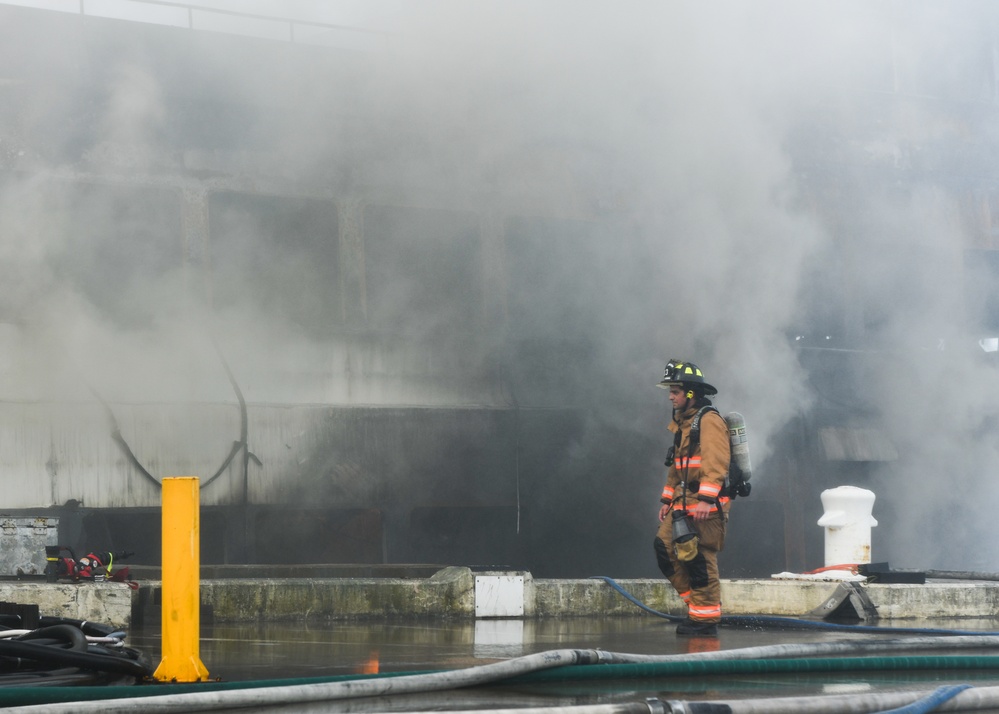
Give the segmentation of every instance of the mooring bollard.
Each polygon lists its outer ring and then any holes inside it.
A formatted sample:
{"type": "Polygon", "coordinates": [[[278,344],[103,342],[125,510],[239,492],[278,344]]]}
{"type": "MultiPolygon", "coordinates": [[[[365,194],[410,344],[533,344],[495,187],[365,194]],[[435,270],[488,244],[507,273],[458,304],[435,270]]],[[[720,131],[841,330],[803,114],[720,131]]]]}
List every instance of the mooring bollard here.
{"type": "Polygon", "coordinates": [[[207,680],[210,673],[200,659],[200,557],[199,480],[195,477],[173,477],[162,480],[162,573],[161,582],[162,610],[161,638],[162,644],[162,660],[153,675],[159,681],[193,682],[207,680]]]}
{"type": "Polygon", "coordinates": [[[852,486],[841,486],[823,491],[820,496],[825,511],[817,524],[825,528],[825,566],[866,564],[872,562],[871,549],[871,528],[879,524],[872,514],[876,495],[872,491],[852,486]]]}

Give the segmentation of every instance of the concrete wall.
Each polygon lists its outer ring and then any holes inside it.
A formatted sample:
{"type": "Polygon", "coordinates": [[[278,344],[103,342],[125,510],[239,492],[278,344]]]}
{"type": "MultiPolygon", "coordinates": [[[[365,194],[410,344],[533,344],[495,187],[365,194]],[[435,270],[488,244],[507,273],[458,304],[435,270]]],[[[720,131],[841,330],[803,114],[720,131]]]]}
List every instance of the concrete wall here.
{"type": "MultiPolygon", "coordinates": [[[[202,616],[221,622],[328,620],[407,617],[476,618],[476,579],[490,575],[455,567],[443,569],[430,578],[278,578],[204,580],[201,585],[202,616]]],[[[862,585],[882,620],[989,618],[998,610],[999,588],[995,583],[951,581],[921,584],[862,585]]],[[[535,579],[528,573],[518,573],[526,580],[523,592],[523,618],[651,616],[600,579],[565,580],[535,579]]],[[[838,581],[797,581],[766,579],[728,580],[721,581],[725,615],[757,615],[798,618],[808,615],[837,593],[838,581]]],[[[659,612],[682,617],[687,610],[666,580],[625,579],[616,581],[621,588],[648,607],[659,612]]],[[[143,623],[159,618],[159,581],[143,582],[133,601],[133,616],[143,623]]]]}
{"type": "Polygon", "coordinates": [[[126,584],[113,582],[61,583],[53,584],[41,582],[0,582],[0,601],[28,605],[38,605],[40,616],[61,617],[110,625],[126,629],[131,623],[134,591],[126,584]]]}

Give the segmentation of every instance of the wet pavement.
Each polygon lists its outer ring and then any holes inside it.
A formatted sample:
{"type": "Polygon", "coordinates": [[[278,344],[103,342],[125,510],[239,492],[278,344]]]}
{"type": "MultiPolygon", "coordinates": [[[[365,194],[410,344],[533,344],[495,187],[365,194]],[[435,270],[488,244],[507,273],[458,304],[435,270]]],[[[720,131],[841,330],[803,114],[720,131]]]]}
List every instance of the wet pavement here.
{"type": "MultiPolygon", "coordinates": [[[[677,638],[669,621],[652,615],[639,614],[634,617],[503,620],[336,622],[317,627],[300,623],[245,625],[214,624],[202,627],[200,654],[213,679],[236,682],[462,669],[549,650],[596,649],[629,654],[661,655],[735,649],[778,644],[864,641],[905,637],[907,629],[922,628],[999,633],[999,620],[905,620],[878,625],[903,628],[897,633],[874,634],[847,630],[802,630],[723,627],[718,638],[677,638]]],[[[758,698],[932,689],[943,684],[966,683],[978,686],[999,686],[999,671],[986,668],[969,670],[856,671],[828,673],[745,674],[678,678],[662,676],[609,680],[602,679],[537,683],[510,683],[440,693],[374,698],[296,707],[296,711],[404,711],[600,704],[643,701],[647,696],[667,700],[706,700],[758,698]]],[[[130,631],[127,643],[149,655],[154,664],[159,661],[160,643],[158,625],[130,631]]],[[[992,657],[998,650],[978,650],[952,653],[992,657]]]]}

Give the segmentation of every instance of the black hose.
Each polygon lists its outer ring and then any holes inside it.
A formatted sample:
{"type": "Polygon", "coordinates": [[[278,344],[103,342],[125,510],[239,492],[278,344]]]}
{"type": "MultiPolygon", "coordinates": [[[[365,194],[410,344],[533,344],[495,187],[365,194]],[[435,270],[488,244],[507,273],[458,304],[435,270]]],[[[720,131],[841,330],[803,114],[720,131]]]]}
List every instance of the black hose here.
{"type": "Polygon", "coordinates": [[[18,669],[26,669],[25,659],[39,668],[52,665],[71,666],[94,671],[126,675],[142,678],[150,674],[149,669],[138,661],[122,657],[98,654],[88,651],[67,650],[57,647],[19,640],[0,640],[0,658],[12,658],[18,669]]]}
{"type": "MultiPolygon", "coordinates": [[[[260,460],[249,451],[248,440],[248,413],[246,401],[237,381],[217,341],[213,338],[212,343],[238,401],[240,414],[240,439],[234,442],[229,454],[213,475],[206,480],[202,488],[206,488],[223,474],[237,454],[242,451],[244,455],[243,462],[244,492],[247,477],[248,464],[251,459],[260,466],[260,460]]],[[[244,502],[247,495],[244,493],[244,502]]]]}
{"type": "MultiPolygon", "coordinates": [[[[215,339],[211,340],[238,400],[240,413],[240,439],[233,443],[229,453],[215,473],[205,481],[201,488],[206,488],[224,473],[237,454],[242,451],[244,455],[243,461],[244,483],[249,461],[253,460],[256,464],[261,465],[260,459],[248,449],[248,415],[246,401],[236,380],[215,339]]],[[[88,385],[91,392],[103,407],[111,428],[111,436],[130,464],[143,476],[158,487],[162,487],[161,481],[151,474],[138,459],[121,433],[119,424],[110,406],[96,391],[92,386],[88,385]]]]}
{"type": "Polygon", "coordinates": [[[16,638],[12,641],[31,642],[35,645],[57,646],[65,645],[67,649],[75,651],[86,651],[88,645],[86,636],[82,630],[67,624],[58,624],[33,630],[16,638]]]}
{"type": "Polygon", "coordinates": [[[71,626],[82,631],[84,635],[95,637],[104,637],[117,636],[124,637],[124,633],[120,629],[106,624],[69,618],[50,616],[43,616],[39,618],[39,626],[46,627],[63,624],[71,626]]]}
{"type": "Polygon", "coordinates": [[[59,686],[108,683],[125,679],[140,681],[152,676],[152,669],[146,659],[136,650],[124,647],[124,633],[108,625],[57,617],[41,617],[39,628],[0,639],[0,687],[59,686]]]}
{"type": "MultiPolygon", "coordinates": [[[[28,688],[33,689],[37,687],[64,687],[71,686],[75,688],[83,686],[100,684],[103,678],[97,673],[81,670],[75,666],[66,668],[19,672],[15,673],[5,673],[0,679],[0,688],[5,692],[9,692],[15,689],[23,690],[28,688]]],[[[33,698],[28,696],[27,703],[31,703],[33,698]]]]}
{"type": "MultiPolygon", "coordinates": [[[[746,616],[722,616],[720,625],[747,628],[761,628],[840,631],[883,634],[888,633],[965,635],[998,636],[999,632],[987,631],[954,630],[931,628],[912,628],[853,625],[806,620],[795,618],[771,616],[744,615],[746,616]]],[[[592,579],[601,579],[630,601],[645,611],[673,622],[682,621],[683,617],[660,612],[646,605],[625,590],[612,579],[606,576],[592,576],[592,579]]]]}
{"type": "MultiPolygon", "coordinates": [[[[995,573],[960,571],[927,570],[925,571],[917,571],[923,573],[927,578],[968,580],[977,581],[999,581],[999,573],[995,573]]],[[[903,573],[908,571],[902,570],[903,573]]]]}

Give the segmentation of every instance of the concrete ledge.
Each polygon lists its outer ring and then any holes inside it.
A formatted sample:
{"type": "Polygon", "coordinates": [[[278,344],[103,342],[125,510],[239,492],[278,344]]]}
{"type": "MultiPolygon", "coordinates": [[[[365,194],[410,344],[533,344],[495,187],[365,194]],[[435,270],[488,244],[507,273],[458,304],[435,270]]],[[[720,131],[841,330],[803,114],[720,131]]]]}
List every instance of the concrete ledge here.
{"type": "MultiPolygon", "coordinates": [[[[631,602],[602,580],[584,579],[580,580],[534,580],[534,615],[541,617],[570,616],[610,616],[633,615],[641,612],[640,608],[631,602]]],[[[658,611],[673,614],[683,614],[687,609],[666,580],[641,579],[637,580],[615,580],[619,586],[648,607],[658,611]]]]}
{"type": "Polygon", "coordinates": [[[868,594],[876,606],[881,617],[889,619],[928,618],[992,618],[999,615],[999,582],[949,580],[945,581],[929,581],[924,584],[873,584],[866,586],[868,594]]]}
{"type": "Polygon", "coordinates": [[[0,601],[39,606],[40,615],[98,622],[120,628],[127,628],[131,621],[133,591],[126,583],[112,582],[51,583],[39,581],[10,581],[0,583],[0,601]]]}
{"type": "MultiPolygon", "coordinates": [[[[360,577],[224,578],[203,580],[199,586],[203,621],[234,622],[371,619],[424,617],[443,618],[475,618],[477,578],[487,575],[461,567],[447,567],[426,578],[360,577]]],[[[161,615],[161,582],[143,580],[135,592],[122,582],[48,583],[37,581],[0,582],[0,601],[38,605],[42,614],[101,622],[124,628],[160,620],[161,615]]],[[[866,584],[865,590],[884,620],[972,618],[990,618],[999,614],[999,581],[932,580],[924,584],[866,584]]],[[[536,580],[522,570],[523,617],[592,617],[639,615],[643,610],[615,590],[610,584],[598,579],[536,580]]],[[[799,617],[820,606],[837,588],[838,582],[765,579],[722,580],[723,609],[727,615],[767,615],[799,617]]],[[[616,581],[619,586],[650,609],[681,616],[686,610],[667,582],[661,579],[628,579],[616,581]]]]}
{"type": "MultiPolygon", "coordinates": [[[[743,580],[722,580],[722,597],[723,613],[733,615],[754,615],[801,616],[820,606],[838,587],[838,581],[808,581],[765,579],[747,579],[743,580]]],[[[878,611],[882,617],[888,616],[878,611]]]]}
{"type": "MultiPolygon", "coordinates": [[[[405,617],[475,618],[475,573],[468,568],[448,567],[428,579],[378,578],[317,579],[313,578],[205,580],[200,584],[204,617],[223,622],[278,621],[309,619],[333,620],[405,617]]],[[[897,584],[872,584],[864,586],[882,618],[894,620],[925,618],[983,618],[999,614],[999,582],[943,581],[919,585],[897,584]]],[[[601,579],[536,580],[522,571],[524,576],[524,617],[631,616],[643,611],[601,579]]],[[[837,589],[837,581],[805,581],[766,579],[722,580],[723,608],[727,615],[750,615],[801,616],[820,606],[837,589]]],[[[616,580],[619,586],[651,609],[681,616],[686,609],[667,582],[661,579],[616,580]]],[[[133,618],[137,621],[160,619],[159,582],[143,583],[134,601],[133,618]]]]}
{"type": "MultiPolygon", "coordinates": [[[[472,617],[474,613],[474,578],[469,568],[448,567],[425,579],[399,578],[341,578],[337,579],[291,578],[222,579],[201,581],[200,594],[203,618],[223,622],[322,620],[405,617],[472,617]]],[[[138,623],[160,620],[161,614],[160,582],[142,583],[133,604],[133,620],[138,623]]]]}

